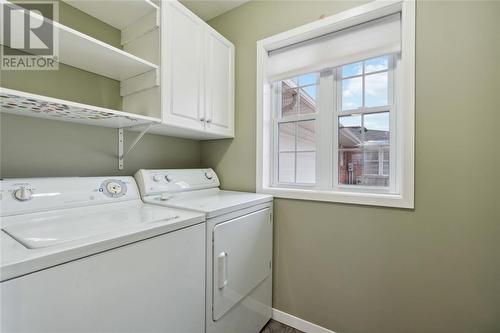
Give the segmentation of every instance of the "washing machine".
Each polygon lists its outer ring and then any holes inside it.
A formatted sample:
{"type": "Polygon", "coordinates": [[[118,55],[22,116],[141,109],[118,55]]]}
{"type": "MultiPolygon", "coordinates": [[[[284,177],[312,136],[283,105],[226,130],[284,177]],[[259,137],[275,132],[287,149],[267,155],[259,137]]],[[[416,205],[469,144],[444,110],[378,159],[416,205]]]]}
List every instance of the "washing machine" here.
{"type": "Polygon", "coordinates": [[[0,180],[0,332],[63,332],[67,333],[90,332],[115,332],[126,333],[147,332],[202,333],[205,329],[205,217],[203,213],[144,204],[140,198],[139,192],[133,177],[63,177],[59,178],[22,178],[0,180]]]}
{"type": "Polygon", "coordinates": [[[148,203],[204,213],[206,217],[206,333],[258,333],[271,317],[272,309],[272,243],[273,235],[272,196],[263,194],[221,190],[217,174],[211,169],[170,169],[166,170],[139,170],[135,175],[144,202],[148,203]]]}

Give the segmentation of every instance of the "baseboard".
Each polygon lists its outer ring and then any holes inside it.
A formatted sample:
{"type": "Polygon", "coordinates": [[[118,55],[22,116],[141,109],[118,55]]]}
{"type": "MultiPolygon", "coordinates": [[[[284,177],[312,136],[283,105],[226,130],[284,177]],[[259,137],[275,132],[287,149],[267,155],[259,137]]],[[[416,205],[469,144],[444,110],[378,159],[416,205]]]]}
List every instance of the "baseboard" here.
{"type": "Polygon", "coordinates": [[[322,327],[302,319],[281,311],[273,308],[272,311],[272,319],[273,319],[294,328],[307,333],[335,333],[335,332],[322,327]]]}

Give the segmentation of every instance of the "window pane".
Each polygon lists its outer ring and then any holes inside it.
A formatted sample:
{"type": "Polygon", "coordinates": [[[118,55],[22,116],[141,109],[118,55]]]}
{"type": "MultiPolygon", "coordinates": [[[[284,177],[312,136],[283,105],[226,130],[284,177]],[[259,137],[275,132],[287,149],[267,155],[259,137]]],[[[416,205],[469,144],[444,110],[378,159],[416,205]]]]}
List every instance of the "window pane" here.
{"type": "Polygon", "coordinates": [[[366,151],[365,154],[365,161],[376,161],[378,164],[379,155],[378,151],[366,151]]]}
{"type": "Polygon", "coordinates": [[[315,183],[315,152],[297,152],[297,183],[315,183]]]}
{"type": "Polygon", "coordinates": [[[318,78],[318,73],[310,73],[298,77],[298,82],[299,86],[312,85],[313,85],[317,84],[318,78]]]}
{"type": "Polygon", "coordinates": [[[316,151],[315,132],[315,123],[314,119],[309,121],[301,121],[297,123],[298,128],[296,129],[298,130],[297,135],[298,135],[297,140],[297,151],[316,151]]]}
{"type": "Polygon", "coordinates": [[[380,57],[371,59],[365,61],[365,73],[369,73],[378,71],[387,70],[388,68],[388,56],[384,56],[380,57]]]}
{"type": "Polygon", "coordinates": [[[361,76],[356,78],[342,80],[342,110],[350,110],[362,107],[362,80],[361,76]]]}
{"type": "Polygon", "coordinates": [[[316,112],[316,86],[307,86],[309,87],[304,87],[299,89],[300,95],[300,108],[299,113],[303,114],[312,113],[316,112]]]}
{"type": "Polygon", "coordinates": [[[382,112],[369,114],[352,116],[345,116],[339,117],[339,184],[350,185],[375,186],[387,187],[389,184],[389,144],[390,140],[389,121],[389,112],[382,112]],[[383,157],[383,161],[378,160],[383,157]]]}
{"type": "Polygon", "coordinates": [[[383,73],[374,74],[365,76],[365,106],[370,107],[383,106],[388,104],[388,72],[381,72],[383,73]]]}
{"type": "Polygon", "coordinates": [[[366,175],[378,175],[379,173],[378,167],[379,169],[379,164],[378,160],[373,162],[364,160],[364,168],[365,166],[364,173],[366,175]]]}
{"type": "Polygon", "coordinates": [[[389,162],[384,162],[383,165],[383,175],[384,175],[388,176],[390,171],[389,166],[389,162]]]}
{"type": "Polygon", "coordinates": [[[309,86],[303,87],[301,88],[307,96],[306,96],[315,101],[316,99],[316,85],[312,85],[314,86],[309,86]]]}
{"type": "Polygon", "coordinates": [[[373,175],[366,175],[362,177],[362,182],[360,185],[366,186],[370,186],[385,187],[389,186],[389,178],[385,176],[373,175]]]}
{"type": "Polygon", "coordinates": [[[352,116],[343,116],[339,117],[339,125],[342,127],[360,127],[361,125],[361,116],[359,115],[354,115],[352,116]]]}
{"type": "Polygon", "coordinates": [[[342,69],[342,76],[343,78],[347,77],[354,76],[362,74],[362,70],[363,66],[362,62],[358,62],[360,63],[355,63],[343,66],[342,69]]]}
{"type": "Polygon", "coordinates": [[[357,184],[357,179],[362,176],[362,133],[361,126],[362,120],[361,115],[354,115],[352,116],[342,116],[338,118],[339,128],[339,135],[338,139],[339,143],[339,166],[338,168],[339,184],[349,185],[353,185],[357,184]]]}
{"type": "Polygon", "coordinates": [[[384,148],[383,157],[384,161],[389,161],[389,157],[391,155],[389,155],[390,153],[388,148],[386,148],[385,150],[384,148]]]}
{"type": "Polygon", "coordinates": [[[295,151],[295,127],[296,127],[295,123],[282,123],[280,124],[279,125],[279,150],[280,152],[289,151],[295,151]]]}
{"type": "Polygon", "coordinates": [[[362,155],[361,151],[349,150],[339,151],[339,184],[346,185],[353,185],[357,184],[358,179],[361,179],[362,173],[362,155]]]}
{"type": "Polygon", "coordinates": [[[389,163],[390,154],[389,147],[387,147],[383,149],[383,169],[382,171],[383,175],[389,175],[390,171],[390,161],[389,163]]]}
{"type": "Polygon", "coordinates": [[[365,141],[372,142],[383,143],[387,144],[390,137],[389,132],[389,112],[382,112],[380,113],[376,113],[368,114],[364,115],[365,141]]]}
{"type": "Polygon", "coordinates": [[[295,152],[287,152],[285,153],[279,153],[279,165],[278,176],[279,182],[288,183],[293,183],[295,180],[295,152]]]}
{"type": "Polygon", "coordinates": [[[298,113],[298,90],[292,80],[282,80],[282,116],[286,116],[293,115],[298,113]]]}
{"type": "Polygon", "coordinates": [[[357,148],[361,146],[362,142],[361,119],[361,115],[356,115],[352,116],[343,116],[339,117],[339,135],[338,139],[339,143],[339,148],[357,148]]]}

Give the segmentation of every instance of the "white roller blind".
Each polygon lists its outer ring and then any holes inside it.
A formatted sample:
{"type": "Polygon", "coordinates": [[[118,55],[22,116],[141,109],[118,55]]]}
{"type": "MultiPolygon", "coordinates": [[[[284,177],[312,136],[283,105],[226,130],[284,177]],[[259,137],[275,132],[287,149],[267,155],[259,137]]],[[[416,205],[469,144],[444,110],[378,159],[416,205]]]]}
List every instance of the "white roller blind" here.
{"type": "Polygon", "coordinates": [[[269,52],[266,69],[268,80],[273,81],[301,74],[320,70],[341,65],[384,54],[401,52],[401,14],[397,13],[385,17],[361,24],[279,49],[269,52]]]}

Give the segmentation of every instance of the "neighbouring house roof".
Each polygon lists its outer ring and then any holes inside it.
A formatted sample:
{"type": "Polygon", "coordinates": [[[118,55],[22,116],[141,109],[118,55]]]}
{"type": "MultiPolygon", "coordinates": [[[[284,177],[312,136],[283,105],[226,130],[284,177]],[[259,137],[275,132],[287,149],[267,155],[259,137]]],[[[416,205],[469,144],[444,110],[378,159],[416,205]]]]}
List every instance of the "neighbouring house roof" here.
{"type": "Polygon", "coordinates": [[[296,112],[297,99],[301,102],[299,108],[301,113],[310,113],[315,112],[316,104],[314,98],[308,94],[305,90],[301,89],[294,89],[298,87],[297,86],[296,82],[292,80],[282,80],[282,111],[284,115],[296,112]]]}
{"type": "Polygon", "coordinates": [[[359,148],[364,145],[364,146],[369,145],[385,145],[389,144],[390,135],[389,131],[375,130],[370,130],[360,126],[355,126],[351,127],[341,127],[339,133],[339,143],[342,148],[359,148]],[[362,135],[364,130],[364,142],[362,135]]]}

